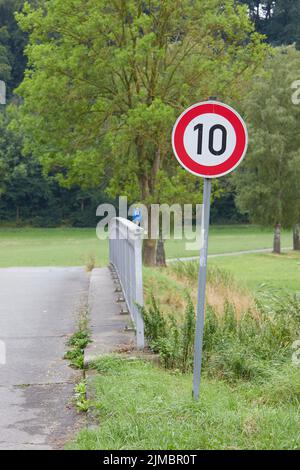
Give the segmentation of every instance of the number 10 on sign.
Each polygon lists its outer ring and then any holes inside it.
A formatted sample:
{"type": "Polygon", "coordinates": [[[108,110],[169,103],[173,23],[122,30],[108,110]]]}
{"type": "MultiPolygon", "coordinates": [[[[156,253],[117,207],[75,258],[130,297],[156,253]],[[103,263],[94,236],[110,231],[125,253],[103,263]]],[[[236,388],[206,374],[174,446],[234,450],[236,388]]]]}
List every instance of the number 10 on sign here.
{"type": "Polygon", "coordinates": [[[204,178],[202,222],[202,229],[203,239],[201,244],[199,269],[197,311],[194,362],[193,395],[198,400],[200,386],[203,342],[205,303],[208,238],[210,214],[211,179],[223,176],[234,170],[241,162],[246,154],[248,139],[246,126],[240,115],[230,106],[214,101],[209,101],[193,105],[183,112],[174,125],[172,136],[172,144],[174,153],[181,166],[194,175],[204,178]]]}

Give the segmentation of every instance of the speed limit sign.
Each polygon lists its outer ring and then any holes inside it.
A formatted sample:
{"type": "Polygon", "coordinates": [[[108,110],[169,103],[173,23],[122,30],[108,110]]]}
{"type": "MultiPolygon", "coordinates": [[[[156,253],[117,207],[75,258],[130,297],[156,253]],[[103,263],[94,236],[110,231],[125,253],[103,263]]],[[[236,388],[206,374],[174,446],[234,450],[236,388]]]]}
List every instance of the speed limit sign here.
{"type": "Polygon", "coordinates": [[[227,105],[213,101],[209,101],[196,104],[185,110],[177,120],[173,129],[172,140],[174,153],[181,165],[189,172],[202,177],[209,178],[216,178],[227,174],[234,170],[243,159],[247,149],[248,139],[246,126],[240,115],[232,108],[227,105]]]}
{"type": "Polygon", "coordinates": [[[203,197],[202,223],[201,227],[202,239],[200,251],[198,293],[194,361],[193,390],[194,399],[198,400],[200,387],[205,309],[205,300],[207,261],[208,239],[210,212],[211,184],[211,179],[223,176],[231,172],[240,164],[246,153],[248,142],[247,128],[241,116],[231,107],[216,101],[209,101],[196,104],[185,110],[177,120],[173,128],[172,139],[173,151],[181,166],[191,173],[204,178],[203,197]]]}

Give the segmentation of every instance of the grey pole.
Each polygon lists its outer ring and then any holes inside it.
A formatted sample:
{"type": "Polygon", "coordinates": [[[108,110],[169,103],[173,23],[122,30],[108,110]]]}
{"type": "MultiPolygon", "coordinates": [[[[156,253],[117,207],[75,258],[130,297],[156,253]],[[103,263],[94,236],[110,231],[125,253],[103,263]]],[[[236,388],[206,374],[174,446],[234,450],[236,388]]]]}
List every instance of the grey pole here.
{"type": "Polygon", "coordinates": [[[6,86],[5,82],[0,80],[0,104],[5,105],[6,103],[6,86]]]}
{"type": "Polygon", "coordinates": [[[195,341],[194,364],[193,389],[193,395],[195,400],[199,400],[199,393],[201,378],[202,352],[203,344],[204,321],[205,309],[206,274],[207,268],[208,235],[209,231],[210,211],[211,183],[211,179],[205,178],[204,181],[203,198],[202,221],[201,228],[203,236],[202,237],[202,245],[200,248],[200,261],[199,266],[198,289],[197,311],[196,326],[195,341]]]}

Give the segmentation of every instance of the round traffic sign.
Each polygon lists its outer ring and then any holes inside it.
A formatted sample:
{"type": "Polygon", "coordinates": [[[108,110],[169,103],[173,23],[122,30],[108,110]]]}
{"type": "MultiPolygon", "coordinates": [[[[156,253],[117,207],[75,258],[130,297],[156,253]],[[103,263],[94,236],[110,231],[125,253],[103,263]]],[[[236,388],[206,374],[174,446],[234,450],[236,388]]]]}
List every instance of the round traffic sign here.
{"type": "Polygon", "coordinates": [[[188,171],[193,174],[207,178],[213,178],[222,176],[231,172],[237,167],[244,157],[246,153],[248,142],[248,138],[247,129],[245,123],[239,114],[231,107],[222,103],[213,101],[209,101],[196,104],[190,107],[183,112],[177,120],[174,126],[172,136],[172,142],[174,154],[181,165],[188,171]]]}

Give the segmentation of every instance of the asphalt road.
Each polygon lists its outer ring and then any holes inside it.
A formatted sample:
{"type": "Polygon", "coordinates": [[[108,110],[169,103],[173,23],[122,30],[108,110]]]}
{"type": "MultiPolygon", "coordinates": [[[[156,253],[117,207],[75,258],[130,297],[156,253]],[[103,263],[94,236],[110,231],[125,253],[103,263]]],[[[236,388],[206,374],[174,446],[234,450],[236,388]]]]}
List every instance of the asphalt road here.
{"type": "Polygon", "coordinates": [[[61,448],[76,428],[78,418],[71,401],[75,382],[78,378],[78,372],[71,369],[63,358],[66,348],[67,337],[75,331],[78,314],[87,302],[89,279],[83,268],[10,268],[0,270],[0,449],[50,449],[61,448]]]}

